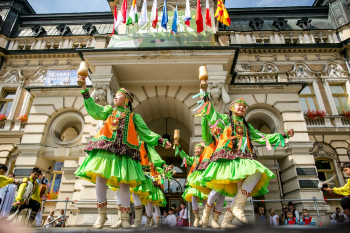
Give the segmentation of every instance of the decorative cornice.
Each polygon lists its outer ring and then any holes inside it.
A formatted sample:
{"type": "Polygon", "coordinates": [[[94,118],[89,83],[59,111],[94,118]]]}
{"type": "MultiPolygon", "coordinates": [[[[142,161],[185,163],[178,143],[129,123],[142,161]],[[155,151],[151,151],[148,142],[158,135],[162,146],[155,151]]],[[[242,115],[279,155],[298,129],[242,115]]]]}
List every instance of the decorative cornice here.
{"type": "Polygon", "coordinates": [[[342,49],[340,48],[298,48],[298,46],[295,46],[296,48],[249,48],[243,48],[246,47],[242,45],[241,53],[256,54],[263,54],[276,53],[278,54],[283,53],[281,54],[288,53],[340,53],[342,49]]]}
{"type": "Polygon", "coordinates": [[[31,54],[13,55],[8,55],[7,54],[6,59],[38,59],[55,58],[73,58],[78,57],[80,56],[76,53],[63,53],[59,54],[31,54]]]}

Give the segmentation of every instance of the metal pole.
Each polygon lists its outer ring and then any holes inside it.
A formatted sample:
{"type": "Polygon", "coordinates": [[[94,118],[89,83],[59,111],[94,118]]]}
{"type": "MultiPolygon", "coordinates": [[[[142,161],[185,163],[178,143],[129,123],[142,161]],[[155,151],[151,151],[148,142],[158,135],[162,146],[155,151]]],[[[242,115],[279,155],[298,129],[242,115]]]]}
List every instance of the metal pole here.
{"type": "Polygon", "coordinates": [[[314,202],[315,204],[318,217],[321,228],[322,226],[322,222],[318,208],[317,202],[317,198],[315,197],[313,197],[314,202]]]}
{"type": "Polygon", "coordinates": [[[254,204],[253,197],[251,197],[252,213],[253,219],[255,218],[254,208],[254,204]]]}
{"type": "Polygon", "coordinates": [[[60,226],[63,227],[65,226],[66,217],[66,213],[68,202],[68,200],[70,199],[66,198],[66,201],[64,213],[64,219],[62,220],[64,220],[62,225],[60,226]]]}

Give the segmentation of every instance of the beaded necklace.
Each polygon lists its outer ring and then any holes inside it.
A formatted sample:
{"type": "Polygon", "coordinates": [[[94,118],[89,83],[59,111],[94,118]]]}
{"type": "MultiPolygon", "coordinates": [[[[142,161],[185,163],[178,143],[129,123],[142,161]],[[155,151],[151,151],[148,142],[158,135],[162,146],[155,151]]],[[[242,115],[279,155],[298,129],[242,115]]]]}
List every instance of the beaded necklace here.
{"type": "Polygon", "coordinates": [[[124,107],[119,106],[118,105],[112,113],[111,118],[111,128],[112,130],[116,130],[120,121],[121,120],[125,118],[127,114],[127,113],[124,107]]]}

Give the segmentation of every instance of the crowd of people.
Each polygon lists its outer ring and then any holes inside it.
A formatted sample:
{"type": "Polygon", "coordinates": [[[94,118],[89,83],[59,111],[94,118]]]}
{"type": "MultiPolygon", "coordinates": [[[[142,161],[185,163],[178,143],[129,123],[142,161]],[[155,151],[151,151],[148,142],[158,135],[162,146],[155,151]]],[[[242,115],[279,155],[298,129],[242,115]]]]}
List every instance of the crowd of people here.
{"type": "MultiPolygon", "coordinates": [[[[287,207],[282,208],[282,213],[279,217],[276,213],[274,209],[270,208],[269,210],[270,218],[266,217],[264,207],[258,207],[258,211],[255,215],[255,224],[268,224],[272,226],[295,225],[316,226],[316,222],[315,218],[310,215],[307,209],[303,209],[301,215],[295,206],[292,202],[289,202],[287,207]]],[[[347,215],[343,213],[339,207],[337,207],[336,212],[329,216],[332,224],[335,225],[347,222],[349,222],[347,215]]]]}

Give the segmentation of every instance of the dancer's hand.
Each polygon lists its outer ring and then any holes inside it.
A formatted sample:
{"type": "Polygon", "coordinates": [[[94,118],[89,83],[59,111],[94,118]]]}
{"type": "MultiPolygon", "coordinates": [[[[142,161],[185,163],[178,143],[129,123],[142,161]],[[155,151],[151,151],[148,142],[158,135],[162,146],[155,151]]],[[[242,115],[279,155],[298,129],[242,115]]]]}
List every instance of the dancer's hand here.
{"type": "Polygon", "coordinates": [[[293,129],[289,129],[287,132],[287,133],[289,137],[293,137],[294,135],[294,130],[293,129]]]}
{"type": "MultiPolygon", "coordinates": [[[[85,82],[86,77],[78,75],[77,79],[80,80],[84,80],[85,82]]],[[[82,86],[83,91],[84,89],[85,91],[87,87],[86,86],[86,81],[84,86],[82,86]]]]}
{"type": "Polygon", "coordinates": [[[165,145],[165,149],[170,149],[172,145],[169,141],[166,141],[165,145]]]}
{"type": "Polygon", "coordinates": [[[19,180],[17,181],[12,182],[16,185],[21,184],[21,181],[19,180]]]}
{"type": "Polygon", "coordinates": [[[173,143],[174,146],[179,146],[179,140],[174,140],[173,143]]]}
{"type": "Polygon", "coordinates": [[[330,188],[323,189],[329,193],[333,192],[333,189],[331,188],[330,188]]]}
{"type": "Polygon", "coordinates": [[[20,201],[16,201],[15,205],[16,204],[18,206],[22,205],[21,204],[20,201]]]}

